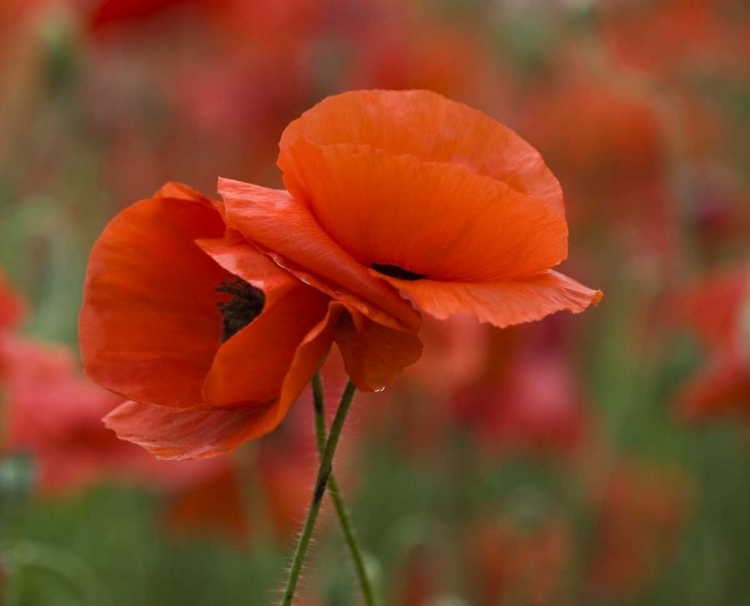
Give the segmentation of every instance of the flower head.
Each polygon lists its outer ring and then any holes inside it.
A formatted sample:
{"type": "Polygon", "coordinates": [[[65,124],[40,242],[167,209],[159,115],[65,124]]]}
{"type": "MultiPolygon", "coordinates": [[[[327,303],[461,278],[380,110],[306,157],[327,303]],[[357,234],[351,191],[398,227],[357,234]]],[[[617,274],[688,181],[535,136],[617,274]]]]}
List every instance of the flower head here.
{"type": "Polygon", "coordinates": [[[104,421],[123,438],[140,444],[166,458],[202,457],[225,452],[276,427],[328,353],[333,339],[327,296],[295,279],[226,228],[220,212],[210,200],[184,186],[169,184],[157,194],[126,209],[109,224],[91,253],[80,320],[81,352],[88,377],[131,401],[115,409],[104,421]]]}
{"type": "Polygon", "coordinates": [[[225,200],[227,222],[292,273],[369,318],[397,329],[418,330],[418,320],[401,294],[413,299],[424,312],[441,319],[455,313],[468,313],[500,327],[539,319],[562,308],[579,313],[602,295],[551,269],[567,257],[567,229],[560,185],[533,148],[512,131],[475,110],[427,91],[359,91],[329,97],[289,125],[281,137],[279,163],[288,192],[267,189],[230,180],[220,180],[219,189],[225,200]]]}

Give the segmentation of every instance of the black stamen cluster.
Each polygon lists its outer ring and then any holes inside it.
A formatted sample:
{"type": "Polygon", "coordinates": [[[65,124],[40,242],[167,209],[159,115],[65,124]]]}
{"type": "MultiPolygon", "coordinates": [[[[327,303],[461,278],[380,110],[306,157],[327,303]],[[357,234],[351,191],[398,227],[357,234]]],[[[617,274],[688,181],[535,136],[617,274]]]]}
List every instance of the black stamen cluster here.
{"type": "Polygon", "coordinates": [[[370,266],[380,273],[393,278],[410,281],[415,281],[427,278],[427,275],[418,273],[404,269],[396,265],[386,264],[380,264],[374,263],[370,266]]]}
{"type": "Polygon", "coordinates": [[[265,295],[263,291],[240,279],[224,282],[214,289],[220,293],[230,295],[230,300],[217,302],[222,318],[222,340],[226,341],[259,316],[263,309],[265,302],[265,295]]]}

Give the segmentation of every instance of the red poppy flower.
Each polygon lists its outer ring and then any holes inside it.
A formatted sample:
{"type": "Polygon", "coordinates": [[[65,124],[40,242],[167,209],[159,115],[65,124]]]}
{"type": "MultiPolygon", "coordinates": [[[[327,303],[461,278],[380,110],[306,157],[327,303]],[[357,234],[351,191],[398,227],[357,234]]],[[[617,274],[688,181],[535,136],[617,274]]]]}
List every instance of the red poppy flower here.
{"type": "Polygon", "coordinates": [[[105,421],[120,437],[140,444],[165,458],[201,457],[224,452],[277,426],[327,354],[331,344],[333,324],[329,320],[328,297],[293,278],[232,233],[226,233],[221,214],[210,200],[184,186],[169,184],[154,196],[127,208],[108,225],[92,251],[84,291],[84,303],[80,318],[80,341],[85,370],[93,381],[132,400],[113,411],[105,421]]]}
{"type": "Polygon", "coordinates": [[[372,320],[397,330],[418,329],[418,320],[400,294],[409,295],[425,312],[442,319],[453,313],[471,313],[483,321],[502,326],[536,320],[561,309],[580,312],[602,295],[551,269],[567,257],[567,230],[560,186],[537,152],[517,135],[480,112],[427,91],[359,91],[328,98],[289,125],[281,137],[279,161],[288,193],[224,179],[218,187],[225,200],[227,221],[287,270],[372,320]]]}
{"type": "Polygon", "coordinates": [[[323,361],[336,338],[351,375],[361,389],[380,387],[394,378],[405,365],[417,359],[422,347],[415,335],[378,325],[355,311],[348,315],[343,305],[293,277],[231,230],[227,231],[219,206],[188,187],[170,183],[153,197],[127,208],[108,225],[92,251],[84,291],[84,303],[80,318],[80,345],[86,373],[95,382],[131,400],[114,411],[104,420],[123,439],[138,443],[163,458],[197,458],[223,453],[276,428],[323,361]]]}
{"type": "Polygon", "coordinates": [[[750,275],[745,267],[735,271],[710,276],[682,296],[678,302],[679,314],[692,329],[697,333],[708,349],[709,357],[705,368],[699,371],[680,391],[678,398],[681,413],[690,418],[702,418],[719,415],[739,410],[750,411],[750,353],[745,324],[750,303],[750,275]]]}

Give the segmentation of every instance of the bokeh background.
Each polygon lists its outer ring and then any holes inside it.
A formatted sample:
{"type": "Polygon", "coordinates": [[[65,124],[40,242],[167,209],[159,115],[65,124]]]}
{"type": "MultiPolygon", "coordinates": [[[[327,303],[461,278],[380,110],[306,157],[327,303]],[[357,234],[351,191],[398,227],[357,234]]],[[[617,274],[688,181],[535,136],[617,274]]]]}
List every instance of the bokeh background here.
{"type": "MultiPolygon", "coordinates": [[[[740,0],[0,0],[0,462],[0,605],[273,605],[311,493],[316,464],[310,396],[305,394],[280,430],[226,458],[181,463],[160,462],[105,430],[99,420],[118,400],[87,382],[79,369],[76,323],[88,250],[110,217],[171,179],[183,181],[213,195],[218,176],[280,187],[275,161],[279,135],[288,122],[327,95],[356,88],[428,88],[481,109],[511,127],[540,150],[564,188],[571,235],[566,273],[606,292],[602,305],[579,316],[564,315],[501,331],[462,317],[424,326],[425,357],[383,393],[357,397],[337,466],[384,606],[750,605],[750,446],[747,433],[750,383],[750,2],[740,0]]],[[[330,511],[324,513],[298,603],[303,606],[343,606],[360,603],[346,552],[330,511]]],[[[342,369],[334,357],[323,372],[331,407],[343,387],[342,369]]]]}

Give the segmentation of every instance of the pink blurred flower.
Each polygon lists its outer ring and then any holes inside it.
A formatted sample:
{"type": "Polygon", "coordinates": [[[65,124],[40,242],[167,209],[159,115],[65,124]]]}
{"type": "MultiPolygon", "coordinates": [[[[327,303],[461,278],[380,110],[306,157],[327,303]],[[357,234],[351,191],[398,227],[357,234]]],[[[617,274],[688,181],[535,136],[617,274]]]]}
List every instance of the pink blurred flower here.
{"type": "Polygon", "coordinates": [[[63,347],[14,336],[0,340],[0,359],[4,360],[7,370],[4,382],[4,449],[11,451],[27,451],[33,454],[38,470],[38,487],[44,494],[57,494],[79,490],[94,483],[114,479],[136,481],[152,485],[165,486],[178,484],[195,473],[202,473],[208,465],[191,463],[175,465],[155,460],[139,448],[118,440],[114,433],[104,428],[100,419],[123,399],[94,385],[79,374],[71,351],[63,347]]]}
{"type": "Polygon", "coordinates": [[[101,423],[101,418],[123,400],[91,383],[80,374],[72,351],[65,346],[47,343],[20,336],[15,330],[24,314],[23,301],[0,274],[0,386],[2,390],[2,452],[28,452],[33,455],[38,470],[37,485],[42,494],[53,495],[80,490],[94,483],[113,479],[134,481],[152,486],[175,487],[195,475],[204,474],[212,464],[204,462],[190,462],[175,464],[156,460],[142,449],[121,441],[101,423]]]}
{"type": "Polygon", "coordinates": [[[497,383],[479,383],[460,392],[455,401],[455,413],[458,419],[470,426],[480,445],[486,452],[515,451],[565,454],[574,450],[585,437],[589,421],[583,391],[570,363],[560,355],[553,352],[534,352],[520,357],[512,362],[505,381],[497,383]]]}

